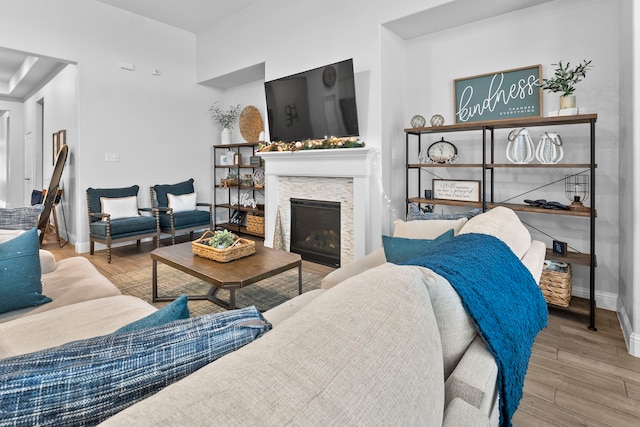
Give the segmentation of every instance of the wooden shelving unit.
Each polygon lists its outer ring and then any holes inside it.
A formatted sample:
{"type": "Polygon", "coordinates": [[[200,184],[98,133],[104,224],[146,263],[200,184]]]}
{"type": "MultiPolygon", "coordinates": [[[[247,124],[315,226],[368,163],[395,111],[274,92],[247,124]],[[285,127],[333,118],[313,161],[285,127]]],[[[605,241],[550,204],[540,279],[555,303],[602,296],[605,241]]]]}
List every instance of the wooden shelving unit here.
{"type": "Polygon", "coordinates": [[[564,310],[588,315],[589,321],[588,329],[595,330],[595,268],[597,264],[595,252],[595,221],[597,214],[595,207],[596,201],[595,124],[597,120],[597,114],[580,115],[555,117],[538,117],[456,124],[436,127],[411,128],[405,129],[406,145],[406,203],[458,206],[466,206],[472,208],[480,208],[484,211],[499,206],[505,206],[517,212],[562,216],[589,220],[589,253],[568,252],[565,256],[561,256],[547,248],[547,259],[556,260],[589,267],[589,299],[584,299],[573,297],[570,306],[564,310]],[[526,204],[508,203],[501,203],[493,200],[494,190],[494,173],[508,169],[519,169],[531,173],[552,169],[583,169],[589,171],[589,184],[590,208],[586,211],[577,211],[540,208],[526,204]],[[589,138],[589,163],[570,163],[548,164],[532,163],[526,164],[494,163],[495,145],[494,130],[523,127],[575,126],[576,125],[587,125],[589,138]],[[418,154],[422,149],[422,135],[472,131],[482,133],[482,163],[452,164],[430,164],[408,163],[409,155],[413,143],[417,143],[418,154]],[[428,168],[477,169],[481,177],[481,202],[470,202],[435,199],[428,199],[409,194],[412,175],[417,173],[418,194],[424,194],[420,171],[428,168]]]}
{"type": "MultiPolygon", "coordinates": [[[[233,195],[237,196],[238,200],[243,192],[250,192],[254,198],[256,193],[264,191],[264,187],[260,187],[253,185],[238,185],[222,186],[218,181],[214,185],[214,206],[216,210],[226,210],[230,219],[234,211],[243,212],[253,215],[264,217],[264,204],[256,208],[246,207],[239,205],[232,205],[231,200],[233,195]]],[[[232,151],[241,156],[254,156],[256,152],[259,142],[250,142],[246,143],[239,143],[220,145],[214,146],[214,164],[213,166],[215,170],[236,171],[241,178],[242,175],[241,170],[254,172],[263,166],[254,166],[247,164],[219,164],[219,152],[224,151],[232,151]]],[[[216,227],[223,228],[239,233],[251,235],[259,237],[264,237],[264,232],[257,232],[248,229],[244,223],[240,224],[232,224],[228,222],[216,222],[216,227]]]]}

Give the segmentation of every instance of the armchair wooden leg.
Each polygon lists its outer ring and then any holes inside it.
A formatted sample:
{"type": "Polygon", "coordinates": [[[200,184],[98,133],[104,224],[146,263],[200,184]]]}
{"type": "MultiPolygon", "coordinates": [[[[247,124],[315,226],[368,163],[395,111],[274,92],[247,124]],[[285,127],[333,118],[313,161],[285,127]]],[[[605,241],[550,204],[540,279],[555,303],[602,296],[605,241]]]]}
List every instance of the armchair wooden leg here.
{"type": "Polygon", "coordinates": [[[90,255],[93,255],[94,253],[94,248],[95,244],[93,240],[90,240],[90,255]]]}
{"type": "Polygon", "coordinates": [[[107,245],[107,256],[108,262],[110,265],[111,261],[111,245],[109,245],[111,244],[107,245]]]}

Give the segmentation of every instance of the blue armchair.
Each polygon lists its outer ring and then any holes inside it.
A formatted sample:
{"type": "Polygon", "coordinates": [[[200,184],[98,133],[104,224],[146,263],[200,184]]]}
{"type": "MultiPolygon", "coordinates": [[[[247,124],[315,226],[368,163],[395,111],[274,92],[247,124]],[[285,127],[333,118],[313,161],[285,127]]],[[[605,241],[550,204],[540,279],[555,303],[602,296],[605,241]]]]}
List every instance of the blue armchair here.
{"type": "Polygon", "coordinates": [[[168,184],[156,185],[150,188],[150,195],[152,206],[156,211],[159,222],[160,232],[171,234],[172,244],[175,244],[175,238],[176,232],[189,232],[192,240],[194,230],[213,230],[213,225],[212,204],[197,202],[193,178],[189,180],[175,184],[168,184]]]}
{"type": "Polygon", "coordinates": [[[156,245],[159,245],[159,225],[157,217],[151,208],[139,208],[137,204],[138,184],[130,187],[100,189],[88,188],[86,192],[89,219],[90,237],[90,254],[94,255],[94,243],[98,242],[107,245],[108,263],[111,263],[111,243],[136,240],[137,245],[140,245],[141,239],[147,237],[153,237],[156,241],[156,245]],[[149,214],[144,216],[141,212],[149,214]]]}

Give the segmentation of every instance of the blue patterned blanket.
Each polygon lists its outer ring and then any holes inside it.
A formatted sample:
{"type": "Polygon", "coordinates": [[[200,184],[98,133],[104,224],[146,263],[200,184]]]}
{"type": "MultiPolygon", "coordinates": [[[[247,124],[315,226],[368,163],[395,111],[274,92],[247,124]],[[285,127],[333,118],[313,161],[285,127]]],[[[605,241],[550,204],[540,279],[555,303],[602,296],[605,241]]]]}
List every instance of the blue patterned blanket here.
{"type": "Polygon", "coordinates": [[[458,293],[467,312],[474,322],[489,351],[495,358],[498,368],[500,426],[511,426],[511,419],[519,405],[533,342],[538,332],[547,325],[548,315],[547,305],[532,275],[506,244],[493,236],[469,233],[458,236],[403,264],[427,267],[447,279],[458,293]]]}

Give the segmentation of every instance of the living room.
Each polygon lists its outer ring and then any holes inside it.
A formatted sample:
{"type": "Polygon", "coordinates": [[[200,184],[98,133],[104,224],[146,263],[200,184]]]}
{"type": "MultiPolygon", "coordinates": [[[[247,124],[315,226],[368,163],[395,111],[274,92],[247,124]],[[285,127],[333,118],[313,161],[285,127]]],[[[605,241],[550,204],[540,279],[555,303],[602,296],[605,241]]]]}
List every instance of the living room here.
{"type": "MultiPolygon", "coordinates": [[[[348,58],[354,58],[361,137],[376,153],[370,211],[371,220],[364,244],[367,253],[381,246],[381,234],[391,234],[394,219],[402,218],[405,212],[404,133],[413,114],[443,114],[447,123],[453,123],[452,81],[457,78],[542,63],[543,76],[549,76],[556,61],[593,59],[593,68],[577,88],[578,104],[590,113],[598,113],[598,205],[596,295],[598,306],[618,314],[629,354],[639,356],[640,304],[634,259],[639,234],[634,224],[634,199],[637,176],[632,164],[639,158],[634,143],[636,116],[635,74],[638,12],[632,0],[589,0],[524,1],[507,10],[499,1],[489,2],[478,12],[469,1],[341,2],[334,1],[293,4],[282,1],[259,1],[195,34],[97,1],[6,1],[0,31],[2,47],[66,61],[70,64],[46,87],[21,103],[0,100],[0,110],[12,111],[4,198],[10,206],[23,206],[23,139],[28,130],[36,131],[37,101],[45,98],[46,119],[43,134],[66,128],[71,155],[63,177],[65,210],[70,239],[79,253],[88,252],[88,228],[84,193],[87,187],[148,186],[194,178],[202,199],[211,201],[211,146],[219,142],[219,130],[209,117],[209,105],[256,105],[264,113],[263,82],[348,58]],[[118,153],[119,162],[105,162],[105,153],[118,153]],[[133,72],[121,68],[121,62],[135,64],[133,72]],[[160,76],[152,75],[152,69],[160,69],[160,76]]],[[[587,269],[576,270],[576,295],[585,296],[588,286],[587,269]]],[[[563,236],[563,226],[537,220],[550,234],[563,236]]],[[[544,111],[555,109],[557,95],[544,93],[544,111]]],[[[44,176],[50,175],[51,159],[44,157],[44,176]]],[[[149,205],[148,192],[140,191],[140,204],[149,205]]]]}

